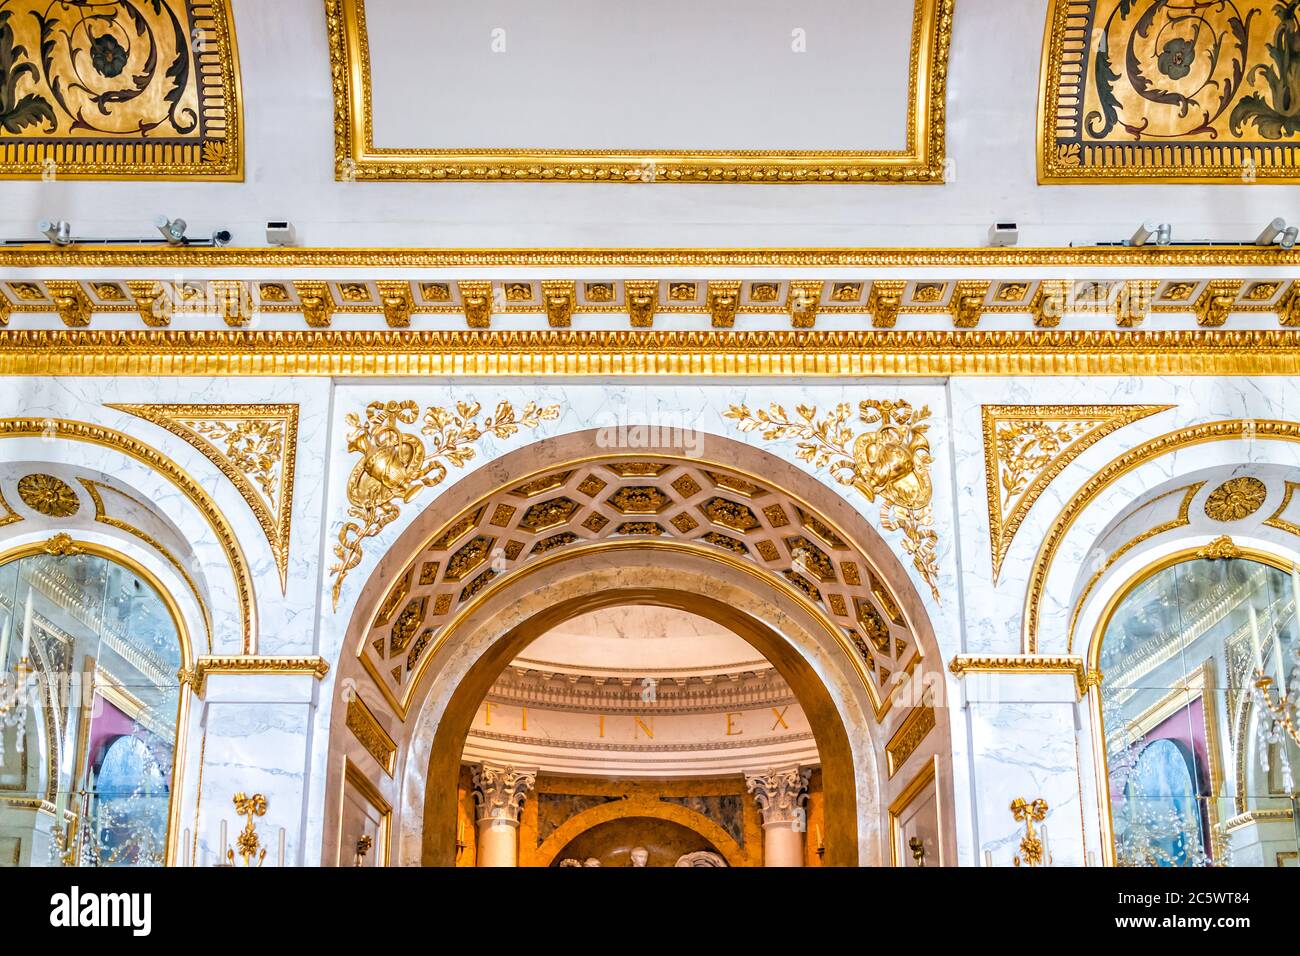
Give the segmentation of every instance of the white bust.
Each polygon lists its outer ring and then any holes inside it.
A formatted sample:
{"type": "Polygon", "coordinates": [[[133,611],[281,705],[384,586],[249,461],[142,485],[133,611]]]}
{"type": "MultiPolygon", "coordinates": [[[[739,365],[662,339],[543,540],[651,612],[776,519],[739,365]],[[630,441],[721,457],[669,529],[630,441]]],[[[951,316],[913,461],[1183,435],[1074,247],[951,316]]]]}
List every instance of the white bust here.
{"type": "Polygon", "coordinates": [[[647,849],[641,846],[636,846],[630,851],[631,863],[631,867],[646,867],[649,856],[647,849]]]}

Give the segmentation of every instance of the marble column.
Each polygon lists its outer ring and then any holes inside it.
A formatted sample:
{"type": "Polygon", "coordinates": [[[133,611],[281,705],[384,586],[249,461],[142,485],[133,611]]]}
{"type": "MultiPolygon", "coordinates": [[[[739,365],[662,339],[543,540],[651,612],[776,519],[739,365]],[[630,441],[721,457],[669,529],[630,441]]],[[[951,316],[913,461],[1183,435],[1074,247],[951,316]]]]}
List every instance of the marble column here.
{"type": "Polygon", "coordinates": [[[481,867],[512,867],[518,865],[518,832],[521,810],[527,793],[535,784],[536,772],[508,767],[495,767],[480,763],[472,768],[473,799],[476,807],[476,820],[478,835],[477,865],[481,867]]]}
{"type": "Polygon", "coordinates": [[[765,867],[799,867],[804,865],[804,840],[807,827],[807,791],[811,770],[796,767],[745,774],[747,789],[753,794],[763,819],[765,867]]]}

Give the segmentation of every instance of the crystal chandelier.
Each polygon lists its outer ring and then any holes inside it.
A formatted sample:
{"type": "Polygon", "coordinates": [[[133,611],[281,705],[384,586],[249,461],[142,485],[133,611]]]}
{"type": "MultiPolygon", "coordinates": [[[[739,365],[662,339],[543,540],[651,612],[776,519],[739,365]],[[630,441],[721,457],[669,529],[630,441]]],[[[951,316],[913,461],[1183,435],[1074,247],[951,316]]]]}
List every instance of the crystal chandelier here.
{"type": "MultiPolygon", "coordinates": [[[[1300,647],[1293,647],[1290,655],[1293,677],[1288,688],[1287,673],[1287,655],[1283,651],[1281,622],[1275,622],[1271,628],[1272,650],[1276,672],[1276,680],[1267,674],[1255,608],[1251,606],[1249,610],[1254,663],[1254,679],[1250,694],[1258,714],[1256,725],[1260,766],[1266,773],[1269,769],[1271,748],[1276,745],[1284,789],[1292,793],[1296,790],[1287,741],[1300,745],[1300,681],[1293,678],[1300,660],[1300,647]],[[1276,682],[1277,692],[1272,689],[1276,682]]],[[[1300,614],[1300,568],[1292,566],[1291,577],[1294,600],[1293,613],[1300,614]]]]}
{"type": "Polygon", "coordinates": [[[7,671],[7,665],[12,627],[12,616],[6,619],[3,629],[0,633],[0,764],[4,761],[6,730],[16,728],[16,748],[19,753],[24,752],[27,715],[27,677],[30,672],[29,659],[33,612],[32,596],[29,590],[26,606],[22,631],[22,647],[20,659],[12,675],[7,671]]]}

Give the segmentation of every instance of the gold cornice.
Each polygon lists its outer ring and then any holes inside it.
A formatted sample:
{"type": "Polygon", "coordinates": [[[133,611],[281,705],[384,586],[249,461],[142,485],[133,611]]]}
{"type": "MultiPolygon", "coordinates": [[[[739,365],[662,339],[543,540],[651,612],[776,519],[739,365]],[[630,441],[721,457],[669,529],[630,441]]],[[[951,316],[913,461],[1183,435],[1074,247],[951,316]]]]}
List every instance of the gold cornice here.
{"type": "Polygon", "coordinates": [[[59,248],[44,242],[0,248],[0,268],[202,267],[345,268],[390,269],[641,267],[819,268],[1010,267],[1293,267],[1300,265],[1300,248],[1289,251],[1250,244],[1238,246],[921,247],[886,248],[808,247],[744,248],[608,248],[590,247],[548,248],[222,247],[111,245],[71,245],[59,248]]]}
{"type": "Polygon", "coordinates": [[[1078,693],[1081,698],[1091,683],[1095,682],[1093,676],[1087,672],[1083,658],[1076,656],[1058,656],[1020,655],[994,656],[968,655],[962,654],[954,657],[949,664],[949,671],[960,678],[969,673],[1040,674],[1069,674],[1074,677],[1078,693]]]}
{"type": "Polygon", "coordinates": [[[905,150],[688,150],[401,148],[381,148],[374,145],[371,62],[364,0],[324,0],[332,80],[336,177],[341,181],[374,180],[541,182],[684,183],[943,183],[947,80],[954,0],[915,0],[910,46],[905,150]]]}
{"type": "Polygon", "coordinates": [[[192,677],[195,690],[202,697],[207,676],[214,674],[295,676],[309,676],[321,681],[329,671],[329,663],[321,656],[221,656],[205,655],[197,658],[192,677]]]}
{"type": "Polygon", "coordinates": [[[564,376],[931,376],[1300,375],[1300,330],[1004,331],[795,330],[766,332],[633,330],[455,331],[72,330],[0,330],[0,375],[279,376],[564,376]]]}

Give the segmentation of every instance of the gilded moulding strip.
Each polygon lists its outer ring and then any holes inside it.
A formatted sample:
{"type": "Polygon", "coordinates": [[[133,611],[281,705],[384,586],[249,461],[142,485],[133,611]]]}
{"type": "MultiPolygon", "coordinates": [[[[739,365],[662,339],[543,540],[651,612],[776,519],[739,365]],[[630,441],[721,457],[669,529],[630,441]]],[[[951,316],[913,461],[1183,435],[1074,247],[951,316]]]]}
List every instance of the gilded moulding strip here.
{"type": "Polygon", "coordinates": [[[662,267],[792,268],[1033,267],[1300,267],[1300,248],[1288,251],[1276,246],[1164,246],[825,248],[803,247],[743,248],[426,248],[334,247],[330,248],[95,245],[57,247],[45,242],[0,248],[0,268],[147,267],[229,268],[238,267],[384,269],[662,267]]]}
{"type": "Polygon", "coordinates": [[[1076,656],[1039,656],[1033,654],[1000,656],[956,655],[949,664],[949,671],[960,678],[970,673],[1043,674],[1069,674],[1074,676],[1078,693],[1082,698],[1090,683],[1100,679],[1100,674],[1087,672],[1083,658],[1076,656]]]}
{"type": "Polygon", "coordinates": [[[194,684],[196,692],[202,697],[208,675],[215,674],[298,676],[310,676],[321,681],[329,671],[329,663],[321,656],[218,656],[207,655],[197,657],[194,670],[194,684]]]}
{"type": "Polygon", "coordinates": [[[0,438],[39,437],[46,435],[52,427],[57,438],[80,441],[119,451],[166,477],[174,485],[180,489],[207,521],[227,558],[234,581],[241,622],[243,650],[246,654],[256,653],[257,628],[255,591],[251,574],[241,547],[232,527],[212,498],[193,478],[173,461],[150,446],[122,432],[86,422],[55,419],[0,418],[0,438]]]}
{"type": "Polygon", "coordinates": [[[672,150],[562,149],[382,148],[374,146],[371,56],[364,0],[324,0],[333,82],[335,169],[338,180],[616,182],[727,183],[943,183],[947,77],[954,0],[914,0],[914,18],[910,40],[906,150],[672,150]]]}
{"type": "Polygon", "coordinates": [[[61,330],[0,330],[0,375],[281,376],[676,376],[833,376],[1192,375],[1300,375],[1300,330],[1200,330],[1019,332],[1015,331],[574,331],[283,331],[61,330]]]}

